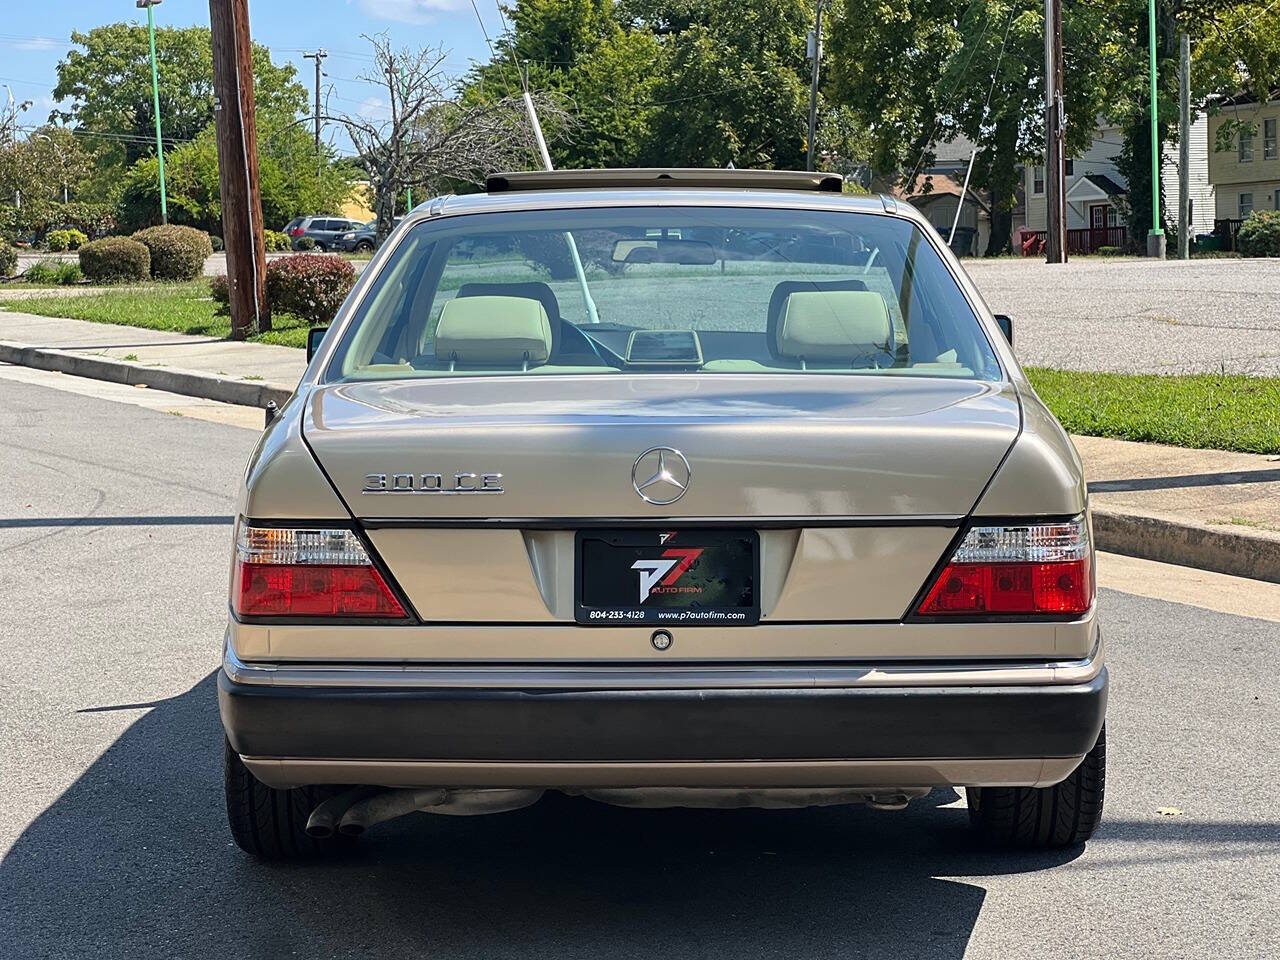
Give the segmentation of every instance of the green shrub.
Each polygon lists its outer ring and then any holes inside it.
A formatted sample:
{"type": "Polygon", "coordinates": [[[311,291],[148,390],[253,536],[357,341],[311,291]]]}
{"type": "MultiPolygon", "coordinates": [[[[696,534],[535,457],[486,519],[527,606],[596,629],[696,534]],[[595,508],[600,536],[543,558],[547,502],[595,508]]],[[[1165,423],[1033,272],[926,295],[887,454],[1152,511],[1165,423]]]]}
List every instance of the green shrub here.
{"type": "Polygon", "coordinates": [[[12,246],[4,240],[0,238],[0,278],[6,278],[12,275],[16,269],[17,259],[17,253],[12,246]]]}
{"type": "Polygon", "coordinates": [[[1280,211],[1254,211],[1244,222],[1239,229],[1237,236],[1237,249],[1245,257],[1280,257],[1280,211]]]}
{"type": "Polygon", "coordinates": [[[62,285],[70,285],[80,283],[83,278],[83,274],[78,263],[63,261],[58,264],[57,269],[57,282],[62,285]]]}
{"type": "Polygon", "coordinates": [[[61,229],[51,231],[47,234],[46,241],[50,252],[62,252],[70,250],[75,250],[88,241],[88,237],[78,229],[61,229]]]}
{"type": "Polygon", "coordinates": [[[159,280],[188,281],[202,275],[205,259],[213,253],[209,234],[191,227],[172,225],[143,228],[132,235],[134,239],[146,245],[150,253],[152,277],[159,280]]]}
{"type": "Polygon", "coordinates": [[[271,261],[267,266],[266,281],[267,298],[271,310],[290,313],[314,326],[330,323],[356,281],[356,272],[349,262],[339,257],[319,254],[302,254],[271,261]]]}
{"type": "Polygon", "coordinates": [[[79,265],[85,277],[92,281],[109,283],[147,280],[150,275],[151,256],[147,246],[137,240],[116,236],[89,242],[79,248],[79,265]]]}
{"type": "Polygon", "coordinates": [[[1107,257],[1121,256],[1124,252],[1122,248],[1117,246],[1100,246],[1095,251],[1097,255],[1107,257]]]}
{"type": "Polygon", "coordinates": [[[27,268],[23,273],[23,277],[27,282],[41,284],[54,284],[59,282],[59,262],[52,260],[42,260],[27,268]]]}
{"type": "Polygon", "coordinates": [[[264,230],[263,236],[264,240],[264,245],[267,252],[271,252],[286,251],[290,249],[290,239],[288,235],[281,231],[269,230],[264,230]]]}
{"type": "Polygon", "coordinates": [[[316,244],[313,238],[307,237],[304,236],[297,241],[297,249],[301,251],[309,251],[315,249],[316,244]]]}
{"type": "Polygon", "coordinates": [[[223,238],[215,234],[211,234],[209,238],[213,252],[220,252],[224,250],[224,243],[223,238]]]}
{"type": "Polygon", "coordinates": [[[217,312],[221,314],[229,313],[229,284],[227,275],[215,275],[209,280],[211,298],[218,306],[217,312]]]}

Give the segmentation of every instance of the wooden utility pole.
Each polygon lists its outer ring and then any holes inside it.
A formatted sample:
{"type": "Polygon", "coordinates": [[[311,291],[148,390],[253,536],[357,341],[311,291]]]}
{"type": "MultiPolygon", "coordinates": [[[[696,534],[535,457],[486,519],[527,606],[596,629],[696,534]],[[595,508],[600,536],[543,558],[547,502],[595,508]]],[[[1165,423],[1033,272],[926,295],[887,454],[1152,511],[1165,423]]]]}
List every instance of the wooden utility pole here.
{"type": "Polygon", "coordinates": [[[817,105],[821,56],[822,54],[822,20],[824,0],[817,0],[814,29],[809,33],[808,53],[812,61],[811,86],[810,95],[806,169],[812,172],[815,168],[817,105]]]}
{"type": "Polygon", "coordinates": [[[1063,83],[1062,30],[1061,0],[1045,0],[1046,115],[1046,142],[1045,177],[1047,210],[1046,251],[1048,263],[1065,263],[1068,259],[1066,245],[1065,154],[1065,122],[1062,91],[1063,83]]]}
{"type": "Polygon", "coordinates": [[[304,58],[314,59],[315,64],[314,115],[314,128],[315,148],[318,154],[320,150],[321,130],[321,98],[322,62],[329,54],[321,48],[313,53],[303,53],[304,58]]]}
{"type": "Polygon", "coordinates": [[[259,177],[248,0],[209,0],[211,26],[217,144],[224,237],[233,339],[240,339],[271,328],[265,295],[266,265],[259,177]]]}
{"type": "Polygon", "coordinates": [[[1190,47],[1189,34],[1182,32],[1180,38],[1180,117],[1179,140],[1179,216],[1178,253],[1179,259],[1188,260],[1190,255],[1191,208],[1190,185],[1190,47]]]}

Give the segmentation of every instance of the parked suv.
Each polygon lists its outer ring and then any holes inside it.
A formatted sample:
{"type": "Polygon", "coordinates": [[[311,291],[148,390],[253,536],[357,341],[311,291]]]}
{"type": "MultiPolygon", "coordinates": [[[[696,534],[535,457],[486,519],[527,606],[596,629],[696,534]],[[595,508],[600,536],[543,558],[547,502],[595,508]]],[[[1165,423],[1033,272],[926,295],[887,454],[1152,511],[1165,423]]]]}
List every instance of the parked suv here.
{"type": "Polygon", "coordinates": [[[348,231],[340,235],[333,243],[333,249],[345,252],[372,252],[377,244],[377,237],[376,233],[377,223],[376,219],[355,229],[348,231]]]}
{"type": "Polygon", "coordinates": [[[310,357],[299,387],[258,441],[237,500],[228,624],[218,681],[230,829],[240,847],[267,858],[312,853],[408,812],[485,813],[525,807],[550,789],[629,806],[792,806],[855,803],[896,810],[940,787],[966,790],[970,820],[991,844],[1058,847],[1087,841],[1102,818],[1107,687],[1086,482],[1070,440],[1031,388],[1011,349],[1012,323],[992,315],[947,246],[917,211],[890,198],[843,196],[839,176],[768,171],[594,170],[492,176],[484,194],[436,199],[411,213],[373,260],[310,357]]]}
{"type": "Polygon", "coordinates": [[[363,223],[345,218],[329,216],[313,216],[309,217],[296,218],[286,228],[293,250],[299,250],[299,241],[306,237],[314,241],[314,248],[323,252],[330,249],[339,249],[336,244],[344,233],[360,229],[363,223]]]}

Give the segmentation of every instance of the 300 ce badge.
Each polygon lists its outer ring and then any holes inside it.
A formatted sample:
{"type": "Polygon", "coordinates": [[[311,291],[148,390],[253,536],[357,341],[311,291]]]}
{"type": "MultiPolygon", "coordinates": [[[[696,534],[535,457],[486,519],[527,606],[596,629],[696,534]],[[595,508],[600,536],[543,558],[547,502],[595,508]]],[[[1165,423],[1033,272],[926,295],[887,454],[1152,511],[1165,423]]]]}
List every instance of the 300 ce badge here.
{"type": "Polygon", "coordinates": [[[494,472],[461,472],[450,475],[435,473],[404,473],[372,473],[366,475],[362,494],[502,494],[504,490],[502,484],[503,474],[494,472]]]}

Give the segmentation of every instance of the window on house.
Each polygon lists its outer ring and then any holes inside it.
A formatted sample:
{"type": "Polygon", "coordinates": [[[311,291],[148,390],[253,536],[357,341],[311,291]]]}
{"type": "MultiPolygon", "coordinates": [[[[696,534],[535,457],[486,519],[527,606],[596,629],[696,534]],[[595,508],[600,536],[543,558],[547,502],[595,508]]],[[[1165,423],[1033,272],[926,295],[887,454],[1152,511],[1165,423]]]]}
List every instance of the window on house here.
{"type": "Polygon", "coordinates": [[[1033,194],[1043,194],[1045,191],[1045,167],[1037,165],[1033,167],[1033,194]]]}
{"type": "Polygon", "coordinates": [[[1238,143],[1238,162],[1243,163],[1252,162],[1254,158],[1253,137],[1251,133],[1241,130],[1239,134],[1238,143]]]}
{"type": "Polygon", "coordinates": [[[1272,118],[1264,121],[1263,146],[1264,159],[1269,160],[1276,159],[1278,154],[1277,145],[1277,118],[1272,118]]]}
{"type": "Polygon", "coordinates": [[[1065,162],[1065,176],[1074,176],[1074,161],[1068,158],[1065,162]]]}
{"type": "Polygon", "coordinates": [[[1252,192],[1239,193],[1238,215],[1240,219],[1246,219],[1253,210],[1253,196],[1252,192]]]}

